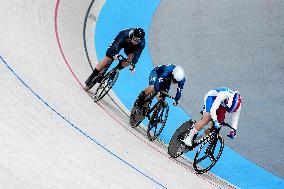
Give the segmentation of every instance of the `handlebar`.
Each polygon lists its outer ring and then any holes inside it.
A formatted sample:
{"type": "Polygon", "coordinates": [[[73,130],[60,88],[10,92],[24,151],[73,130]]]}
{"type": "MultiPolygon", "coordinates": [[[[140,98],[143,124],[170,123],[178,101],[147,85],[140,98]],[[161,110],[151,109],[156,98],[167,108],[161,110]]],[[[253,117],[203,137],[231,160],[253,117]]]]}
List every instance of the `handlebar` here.
{"type": "Polygon", "coordinates": [[[120,53],[117,57],[120,62],[124,61],[130,63],[131,66],[132,64],[133,68],[131,70],[131,68],[128,70],[132,71],[135,67],[135,65],[122,55],[120,53]]]}
{"type": "Polygon", "coordinates": [[[167,97],[173,99],[174,99],[176,98],[170,95],[165,91],[161,91],[159,92],[162,98],[163,97],[167,97]]]}
{"type": "Polygon", "coordinates": [[[127,61],[128,63],[128,59],[124,57],[124,56],[119,54],[117,57],[119,61],[127,61]]]}
{"type": "Polygon", "coordinates": [[[234,131],[235,133],[236,131],[236,129],[235,129],[229,124],[225,122],[222,122],[220,125],[228,127],[234,131]]]}

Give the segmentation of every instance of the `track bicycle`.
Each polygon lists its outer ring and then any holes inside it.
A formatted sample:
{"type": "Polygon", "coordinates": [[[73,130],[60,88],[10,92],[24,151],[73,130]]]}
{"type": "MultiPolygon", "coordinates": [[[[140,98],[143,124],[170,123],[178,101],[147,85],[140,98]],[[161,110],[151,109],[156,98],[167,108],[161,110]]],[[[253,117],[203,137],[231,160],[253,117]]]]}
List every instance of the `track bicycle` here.
{"type": "MultiPolygon", "coordinates": [[[[113,86],[117,80],[119,75],[119,70],[116,68],[114,68],[105,74],[101,73],[93,79],[91,83],[89,88],[92,88],[96,83],[100,83],[99,84],[94,93],[94,101],[97,102],[103,98],[110,90],[113,86]]],[[[128,63],[128,59],[121,55],[118,55],[119,64],[123,62],[123,61],[127,61],[128,63]]],[[[108,69],[110,65],[109,65],[104,69],[108,69]]]]}
{"type": "Polygon", "coordinates": [[[138,97],[134,103],[131,113],[130,118],[130,123],[133,129],[134,128],[136,127],[147,117],[149,121],[148,123],[147,132],[147,136],[150,141],[154,140],[160,135],[164,128],[168,117],[169,107],[167,102],[166,101],[166,97],[174,99],[174,97],[170,96],[167,92],[163,91],[160,91],[159,94],[158,93],[153,94],[150,94],[146,96],[144,101],[144,105],[140,109],[137,105],[138,100],[138,97]],[[153,99],[157,94],[159,95],[160,100],[158,100],[151,108],[151,104],[153,99]]]}
{"type": "Polygon", "coordinates": [[[184,123],[176,130],[171,139],[168,148],[168,153],[172,158],[176,158],[189,151],[192,151],[195,147],[199,147],[195,154],[193,162],[193,168],[197,174],[201,174],[205,173],[211,169],[217,162],[220,158],[224,147],[224,138],[220,135],[220,131],[222,127],[229,127],[235,131],[237,131],[228,124],[224,122],[220,124],[221,127],[217,129],[212,126],[209,134],[202,137],[193,137],[193,145],[190,147],[186,146],[182,141],[188,134],[192,128],[194,124],[195,120],[189,120],[184,123]]]}

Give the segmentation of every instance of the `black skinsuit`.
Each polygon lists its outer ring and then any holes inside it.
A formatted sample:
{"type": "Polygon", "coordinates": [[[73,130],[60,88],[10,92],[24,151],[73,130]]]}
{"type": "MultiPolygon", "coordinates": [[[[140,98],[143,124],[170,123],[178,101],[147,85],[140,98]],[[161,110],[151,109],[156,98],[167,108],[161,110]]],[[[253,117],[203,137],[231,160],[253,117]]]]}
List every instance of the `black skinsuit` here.
{"type": "Polygon", "coordinates": [[[142,39],[141,42],[134,46],[131,42],[129,37],[129,33],[135,28],[130,28],[120,31],[119,33],[112,42],[108,48],[106,54],[106,56],[113,59],[113,56],[120,53],[118,52],[123,48],[126,55],[129,55],[130,53],[134,53],[134,57],[132,61],[133,64],[136,64],[145,46],[145,39],[142,39]]]}

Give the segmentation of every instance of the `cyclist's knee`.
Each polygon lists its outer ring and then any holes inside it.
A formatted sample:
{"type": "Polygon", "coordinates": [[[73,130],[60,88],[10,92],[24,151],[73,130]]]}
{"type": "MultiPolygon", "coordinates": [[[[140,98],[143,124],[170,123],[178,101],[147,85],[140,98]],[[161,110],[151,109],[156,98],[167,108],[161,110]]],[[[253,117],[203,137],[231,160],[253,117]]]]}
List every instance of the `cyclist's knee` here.
{"type": "Polygon", "coordinates": [[[105,68],[110,64],[112,63],[113,59],[110,58],[106,56],[97,64],[96,69],[100,71],[101,71],[105,68]]]}
{"type": "Polygon", "coordinates": [[[149,86],[144,90],[146,95],[153,93],[157,92],[156,91],[154,86],[152,85],[149,86]]]}
{"type": "Polygon", "coordinates": [[[195,127],[198,131],[200,130],[206,125],[210,122],[211,118],[210,113],[206,112],[204,112],[203,115],[202,119],[200,121],[196,122],[195,127]]]}
{"type": "Polygon", "coordinates": [[[111,64],[113,62],[113,58],[111,58],[107,56],[105,56],[102,61],[105,65],[111,64]]]}

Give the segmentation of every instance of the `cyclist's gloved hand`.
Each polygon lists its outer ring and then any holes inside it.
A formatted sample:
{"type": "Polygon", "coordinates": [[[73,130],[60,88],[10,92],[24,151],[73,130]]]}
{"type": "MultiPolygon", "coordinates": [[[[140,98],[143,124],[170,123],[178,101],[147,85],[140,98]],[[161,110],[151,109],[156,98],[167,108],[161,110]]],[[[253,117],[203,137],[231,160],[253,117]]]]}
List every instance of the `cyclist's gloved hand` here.
{"type": "Polygon", "coordinates": [[[220,125],[218,121],[216,119],[214,122],[214,126],[216,129],[220,128],[220,125]]]}
{"type": "Polygon", "coordinates": [[[131,61],[130,63],[130,68],[129,69],[133,74],[135,71],[135,63],[134,65],[131,61]]]}
{"type": "Polygon", "coordinates": [[[178,104],[178,101],[176,101],[172,104],[175,106],[179,105],[178,104]]]}
{"type": "Polygon", "coordinates": [[[119,55],[120,54],[117,54],[113,56],[113,59],[117,60],[119,55]]]}
{"type": "Polygon", "coordinates": [[[231,130],[229,134],[230,135],[227,135],[229,138],[234,139],[236,135],[236,132],[233,130],[231,130]]]}
{"type": "Polygon", "coordinates": [[[130,64],[130,69],[128,70],[132,70],[131,71],[135,69],[135,63],[134,65],[131,61],[130,64]]]}

